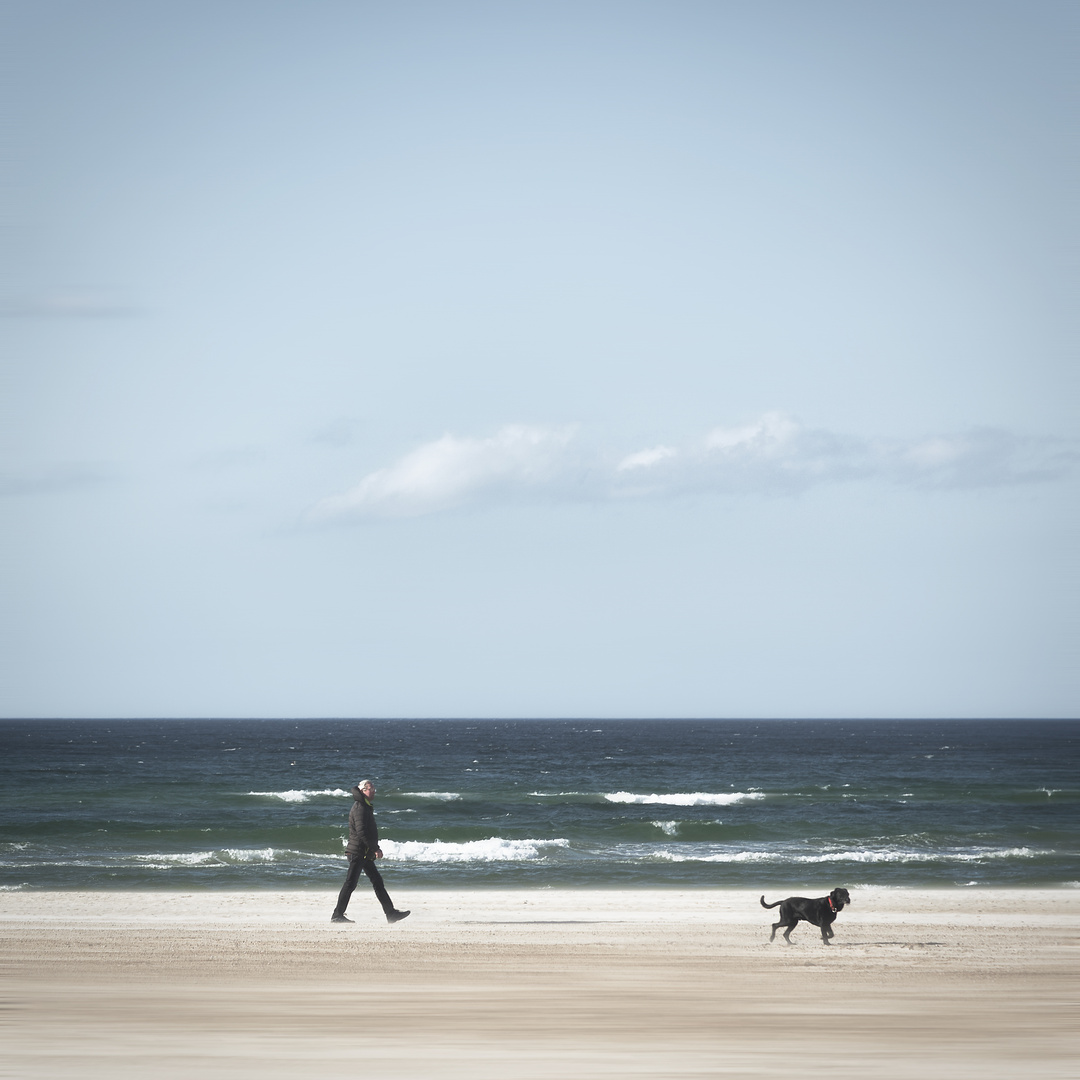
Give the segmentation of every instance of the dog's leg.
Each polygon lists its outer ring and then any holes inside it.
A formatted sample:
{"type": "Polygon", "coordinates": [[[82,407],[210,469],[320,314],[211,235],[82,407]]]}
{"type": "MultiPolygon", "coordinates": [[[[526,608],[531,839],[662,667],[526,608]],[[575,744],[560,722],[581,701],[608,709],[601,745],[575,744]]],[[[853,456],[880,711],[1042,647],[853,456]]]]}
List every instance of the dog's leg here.
{"type": "Polygon", "coordinates": [[[774,941],[776,932],[780,927],[786,925],[782,921],[772,925],[772,932],[769,940],[771,944],[774,941]]]}
{"type": "Polygon", "coordinates": [[[790,935],[793,930],[797,927],[799,920],[795,919],[788,927],[783,936],[787,944],[791,945],[790,935]]]}

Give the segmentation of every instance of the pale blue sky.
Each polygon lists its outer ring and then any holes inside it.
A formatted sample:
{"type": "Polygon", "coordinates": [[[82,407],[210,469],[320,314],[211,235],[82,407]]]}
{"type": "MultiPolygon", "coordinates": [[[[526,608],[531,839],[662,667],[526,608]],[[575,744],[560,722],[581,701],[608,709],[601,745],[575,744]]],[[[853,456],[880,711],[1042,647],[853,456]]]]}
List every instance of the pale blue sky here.
{"type": "Polygon", "coordinates": [[[1063,3],[244,3],[44,3],[9,5],[2,325],[5,665],[0,710],[10,716],[1076,716],[1077,444],[1070,181],[1070,5],[1063,3]]]}

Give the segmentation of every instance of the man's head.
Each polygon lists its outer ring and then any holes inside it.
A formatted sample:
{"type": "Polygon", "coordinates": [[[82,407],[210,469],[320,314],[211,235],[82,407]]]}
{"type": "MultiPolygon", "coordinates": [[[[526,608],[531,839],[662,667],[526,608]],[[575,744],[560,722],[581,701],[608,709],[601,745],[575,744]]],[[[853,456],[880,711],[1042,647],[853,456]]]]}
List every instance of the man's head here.
{"type": "Polygon", "coordinates": [[[363,779],[358,782],[357,786],[363,795],[370,799],[375,794],[375,786],[369,779],[363,779]]]}

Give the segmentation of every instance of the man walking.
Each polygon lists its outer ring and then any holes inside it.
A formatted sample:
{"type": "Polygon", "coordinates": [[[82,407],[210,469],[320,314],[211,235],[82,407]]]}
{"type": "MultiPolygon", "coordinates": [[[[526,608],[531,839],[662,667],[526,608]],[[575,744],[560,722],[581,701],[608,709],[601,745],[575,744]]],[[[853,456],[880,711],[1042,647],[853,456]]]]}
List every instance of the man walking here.
{"type": "Polygon", "coordinates": [[[349,860],[349,868],[345,882],[341,889],[331,921],[341,923],[354,922],[345,916],[345,912],[362,870],[367,875],[386,916],[387,922],[392,924],[407,917],[411,912],[395,909],[386,890],[375,860],[384,856],[379,844],[372,802],[375,788],[370,780],[361,780],[352,790],[354,802],[349,815],[349,841],[346,849],[349,860]]]}

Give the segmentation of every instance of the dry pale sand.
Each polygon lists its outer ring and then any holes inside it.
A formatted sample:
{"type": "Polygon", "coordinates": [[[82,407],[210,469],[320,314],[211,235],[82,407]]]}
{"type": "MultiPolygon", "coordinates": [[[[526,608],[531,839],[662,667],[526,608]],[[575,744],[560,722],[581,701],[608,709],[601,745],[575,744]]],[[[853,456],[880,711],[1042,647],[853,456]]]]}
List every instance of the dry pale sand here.
{"type": "Polygon", "coordinates": [[[388,927],[363,882],[352,903],[355,926],[329,924],[334,892],[188,893],[0,893],[3,999],[0,1074],[24,1078],[324,1077],[359,1071],[367,1080],[429,1078],[769,1077],[990,1078],[1077,1077],[1080,890],[858,890],[837,923],[835,944],[825,948],[816,929],[801,924],[790,945],[767,943],[772,914],[759,908],[757,892],[734,890],[625,890],[410,891],[394,898],[414,911],[410,920],[388,927]]]}

